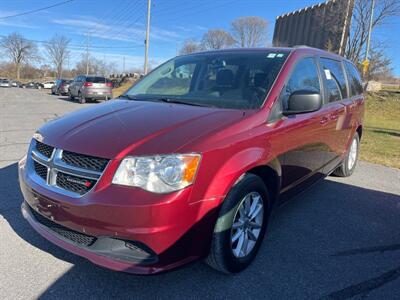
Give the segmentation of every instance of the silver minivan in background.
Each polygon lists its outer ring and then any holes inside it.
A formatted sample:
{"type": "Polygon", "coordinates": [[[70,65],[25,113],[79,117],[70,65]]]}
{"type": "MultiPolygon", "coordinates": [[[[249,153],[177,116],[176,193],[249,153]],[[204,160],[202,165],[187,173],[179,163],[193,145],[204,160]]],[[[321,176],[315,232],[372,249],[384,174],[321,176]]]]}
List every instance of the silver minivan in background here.
{"type": "Polygon", "coordinates": [[[109,80],[102,76],[90,75],[79,75],[70,83],[68,92],[69,98],[72,102],[77,97],[80,104],[90,100],[108,100],[112,98],[112,84],[109,80]]]}

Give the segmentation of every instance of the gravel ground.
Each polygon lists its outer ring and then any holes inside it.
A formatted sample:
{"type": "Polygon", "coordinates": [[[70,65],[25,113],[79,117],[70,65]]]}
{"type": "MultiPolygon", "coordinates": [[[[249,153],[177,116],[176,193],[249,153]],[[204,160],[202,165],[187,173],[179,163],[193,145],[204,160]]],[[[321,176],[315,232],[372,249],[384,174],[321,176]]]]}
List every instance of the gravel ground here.
{"type": "Polygon", "coordinates": [[[347,298],[360,299],[366,297],[373,299],[400,299],[400,170],[361,162],[352,177],[345,179],[329,177],[277,210],[271,221],[265,241],[256,260],[246,271],[234,276],[227,276],[214,271],[199,261],[174,271],[154,276],[137,276],[113,272],[96,266],[51,244],[38,235],[25,221],[20,214],[21,195],[18,188],[16,161],[26,153],[29,140],[36,129],[48,120],[84,106],[67,101],[65,97],[52,96],[42,90],[0,89],[0,295],[0,299],[22,299],[43,298],[70,299],[76,297],[87,298],[247,298],[294,299],[347,298]]]}

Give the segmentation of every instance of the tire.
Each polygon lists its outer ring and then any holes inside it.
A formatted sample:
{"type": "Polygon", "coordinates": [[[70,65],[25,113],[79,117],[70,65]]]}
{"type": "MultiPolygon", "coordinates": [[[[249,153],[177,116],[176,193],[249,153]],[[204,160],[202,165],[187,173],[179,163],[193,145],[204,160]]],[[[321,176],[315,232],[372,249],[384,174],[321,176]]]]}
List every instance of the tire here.
{"type": "Polygon", "coordinates": [[[333,173],[333,175],[340,177],[348,177],[352,175],[357,164],[358,159],[359,155],[360,139],[358,133],[356,132],[352,140],[348,150],[345,158],[341,164],[333,173]]]}
{"type": "Polygon", "coordinates": [[[86,103],[86,99],[80,91],[78,94],[78,99],[80,100],[78,100],[80,104],[82,104],[86,103]]]}
{"type": "Polygon", "coordinates": [[[206,263],[213,268],[221,272],[229,274],[240,272],[250,265],[256,256],[264,237],[269,215],[269,198],[267,190],[261,178],[252,174],[246,174],[230,191],[222,204],[218,219],[215,226],[209,255],[206,259],[206,263]],[[249,211],[257,215],[251,222],[247,220],[243,223],[240,221],[241,217],[241,211],[246,212],[245,204],[242,211],[241,208],[250,194],[250,204],[246,207],[250,207],[249,211]],[[261,198],[261,209],[258,203],[252,211],[252,205],[259,195],[261,198]],[[253,232],[253,237],[248,239],[247,244],[242,236],[250,236],[250,231],[253,232]],[[242,252],[244,245],[248,245],[246,253],[242,252]],[[251,226],[257,225],[256,228],[251,226]],[[236,238],[236,241],[232,241],[236,238]]]}
{"type": "Polygon", "coordinates": [[[68,93],[68,98],[70,101],[74,101],[74,97],[71,92],[70,90],[68,93]]]}

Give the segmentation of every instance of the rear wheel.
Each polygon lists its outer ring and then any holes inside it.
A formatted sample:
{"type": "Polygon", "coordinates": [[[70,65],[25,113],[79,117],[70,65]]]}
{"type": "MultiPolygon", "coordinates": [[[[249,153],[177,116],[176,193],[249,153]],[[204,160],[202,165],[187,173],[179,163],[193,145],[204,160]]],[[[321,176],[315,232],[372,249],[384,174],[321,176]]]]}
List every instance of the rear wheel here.
{"type": "Polygon", "coordinates": [[[246,174],[243,179],[232,188],[222,205],[218,220],[215,226],[210,252],[206,261],[212,268],[225,273],[236,273],[241,271],[247,267],[254,259],[261,245],[265,232],[269,214],[268,207],[268,192],[262,180],[258,176],[251,174],[246,174]]]}
{"type": "Polygon", "coordinates": [[[355,168],[358,160],[359,152],[359,145],[360,141],[358,133],[356,132],[353,138],[345,158],[342,163],[333,173],[335,175],[341,177],[346,177],[351,176],[354,171],[355,168]]]}
{"type": "Polygon", "coordinates": [[[69,89],[68,94],[68,98],[70,101],[74,101],[74,97],[69,89]]]}
{"type": "Polygon", "coordinates": [[[82,104],[86,103],[86,99],[82,93],[80,91],[78,94],[79,103],[82,104]]]}

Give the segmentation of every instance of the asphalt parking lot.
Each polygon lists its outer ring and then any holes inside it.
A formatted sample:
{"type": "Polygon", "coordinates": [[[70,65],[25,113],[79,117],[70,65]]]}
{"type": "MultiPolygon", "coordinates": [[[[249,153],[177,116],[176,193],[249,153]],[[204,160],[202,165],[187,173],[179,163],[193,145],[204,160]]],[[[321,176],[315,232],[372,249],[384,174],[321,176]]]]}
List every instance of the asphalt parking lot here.
{"type": "Polygon", "coordinates": [[[38,235],[23,218],[20,212],[22,197],[18,187],[16,161],[25,154],[31,136],[40,125],[51,119],[90,104],[82,105],[70,102],[65,97],[51,96],[45,91],[10,88],[0,90],[0,299],[25,299],[40,298],[44,299],[99,298],[236,298],[303,299],[331,298],[336,299],[358,299],[366,297],[373,299],[400,299],[400,170],[361,162],[351,178],[343,179],[330,177],[278,209],[272,219],[263,245],[256,261],[243,273],[233,276],[220,275],[199,261],[174,271],[154,276],[137,276],[114,272],[96,266],[51,244],[38,235]]]}

